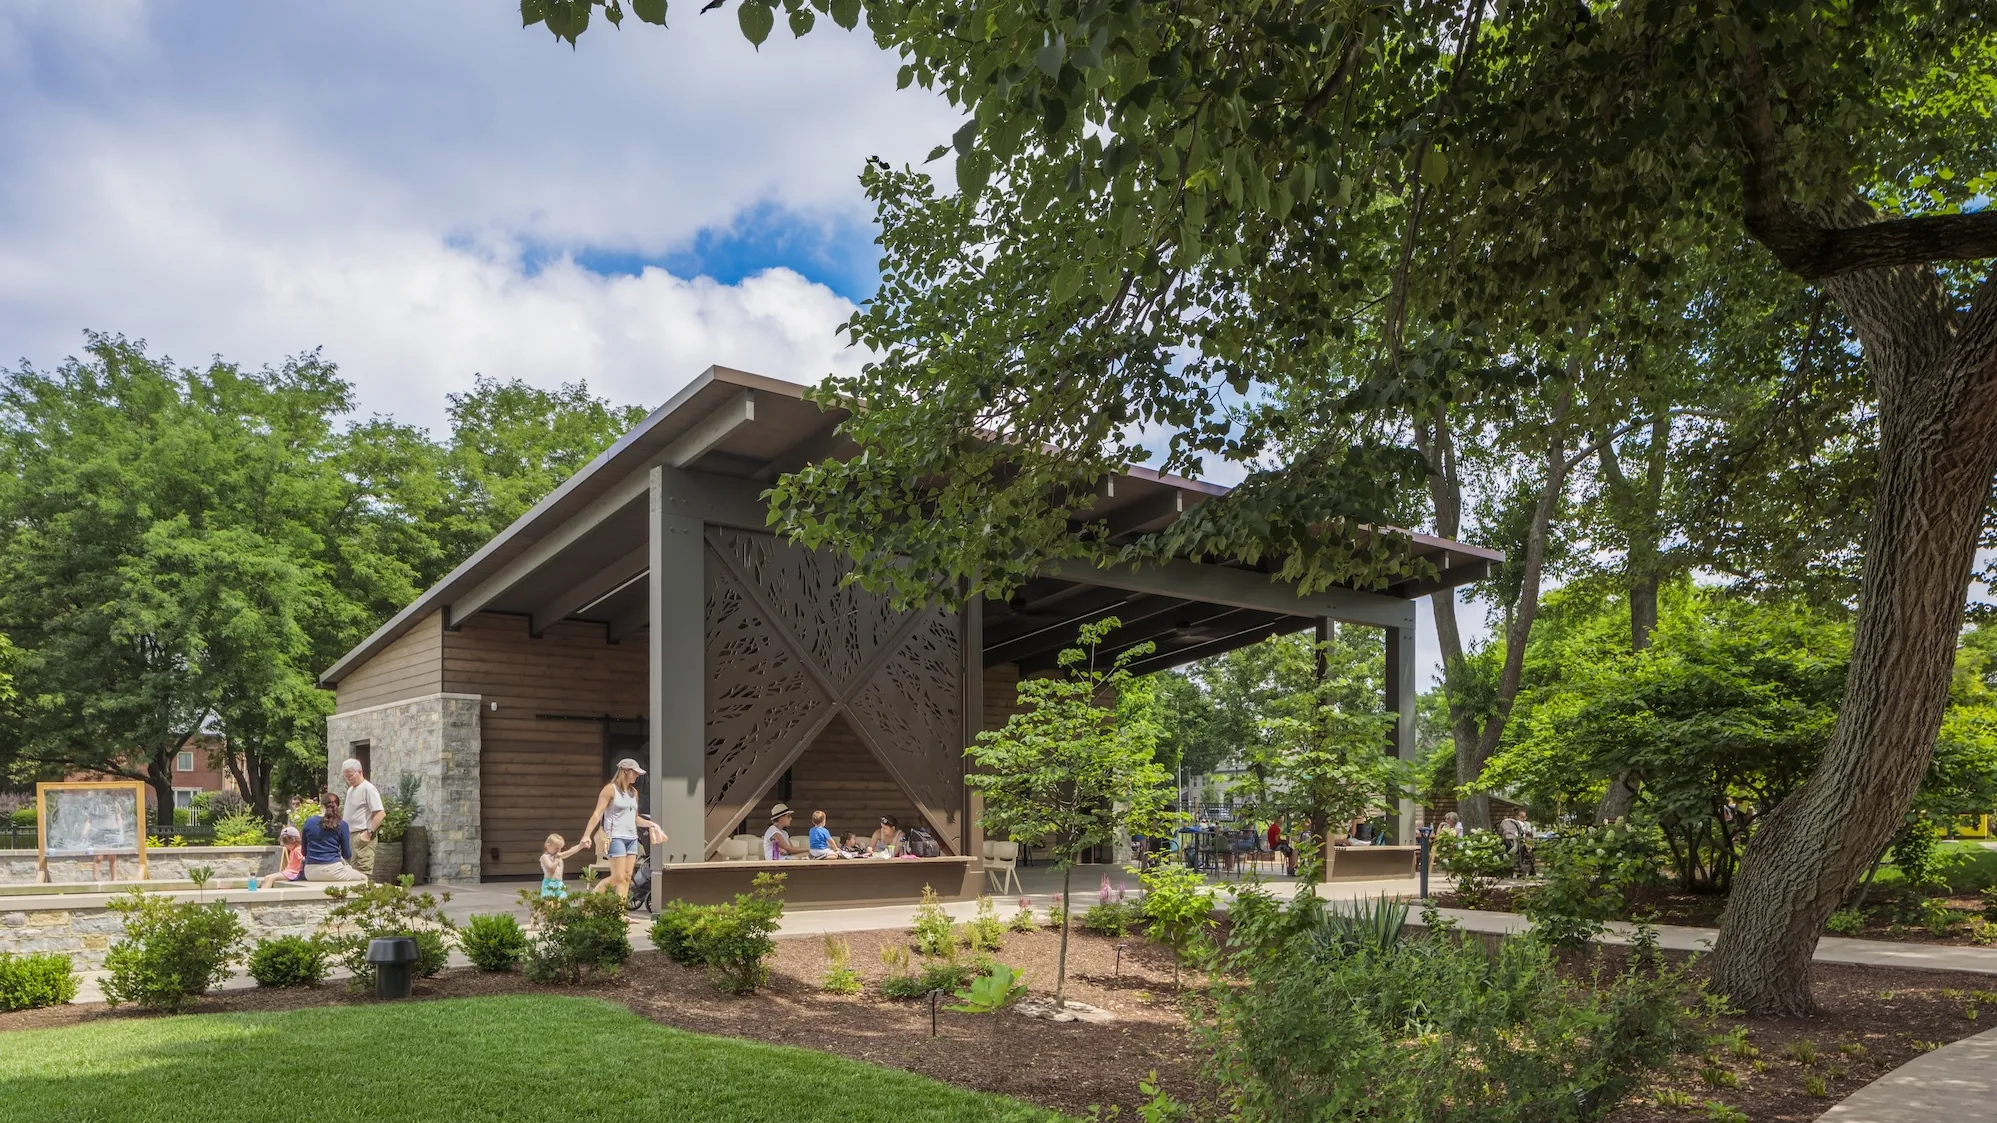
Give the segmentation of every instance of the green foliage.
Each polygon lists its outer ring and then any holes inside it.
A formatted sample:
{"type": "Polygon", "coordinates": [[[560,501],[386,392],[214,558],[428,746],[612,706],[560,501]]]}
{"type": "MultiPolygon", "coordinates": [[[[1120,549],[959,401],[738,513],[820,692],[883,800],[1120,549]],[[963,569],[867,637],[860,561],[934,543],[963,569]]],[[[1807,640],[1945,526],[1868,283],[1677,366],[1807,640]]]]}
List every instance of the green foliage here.
{"type": "Polygon", "coordinates": [[[395,791],[383,798],[384,813],[377,835],[379,841],[396,842],[405,839],[408,828],[420,814],[419,796],[421,776],[404,771],[399,777],[395,791]]]}
{"type": "Polygon", "coordinates": [[[75,998],[78,987],[70,955],[55,953],[34,953],[19,955],[9,952],[0,952],[0,1013],[66,1004],[75,998]]]}
{"type": "Polygon", "coordinates": [[[1654,969],[1654,943],[1637,951],[1628,970],[1573,982],[1563,979],[1548,945],[1531,938],[1506,940],[1494,954],[1442,924],[1391,943],[1323,939],[1315,900],[1280,906],[1258,893],[1246,918],[1232,927],[1217,960],[1232,973],[1215,978],[1206,1009],[1195,1008],[1200,1042],[1208,1057],[1204,1073],[1228,1110],[1254,1120],[1597,1120],[1676,1056],[1702,1041],[1683,1009],[1688,985],[1682,975],[1654,969]]]}
{"type": "Polygon", "coordinates": [[[1138,908],[1146,937],[1173,950],[1178,959],[1186,959],[1201,945],[1216,924],[1214,893],[1199,872],[1181,864],[1165,862],[1143,871],[1139,875],[1143,890],[1138,908]]]}
{"type": "Polygon", "coordinates": [[[1134,932],[1141,922],[1141,903],[1130,901],[1125,887],[1119,884],[1113,887],[1106,875],[1102,880],[1096,902],[1084,911],[1079,922],[1085,930],[1113,938],[1122,938],[1134,932]]]}
{"type": "Polygon", "coordinates": [[[1620,823],[1600,827],[1570,828],[1553,838],[1540,840],[1536,853],[1541,882],[1522,891],[1517,906],[1543,936],[1558,947],[1581,947],[1605,928],[1603,922],[1626,914],[1631,891],[1659,883],[1661,853],[1657,830],[1620,823]]]}
{"type": "Polygon", "coordinates": [[[1021,933],[1029,933],[1039,930],[1039,924],[1027,899],[1021,898],[1016,912],[1007,922],[1007,926],[1010,931],[1021,933]]]}
{"type": "MultiPolygon", "coordinates": [[[[766,959],[775,951],[773,937],[783,913],[784,874],[758,874],[749,893],[738,894],[732,903],[692,907],[680,901],[671,902],[656,917],[652,932],[654,943],[677,963],[705,965],[715,986],[726,993],[748,994],[767,980],[766,959]]],[[[945,940],[950,939],[946,917],[945,940]]]]}
{"type": "Polygon", "coordinates": [[[245,808],[216,819],[213,824],[214,832],[213,844],[219,846],[255,846],[268,844],[270,840],[270,830],[263,820],[245,808]]]}
{"type": "Polygon", "coordinates": [[[417,978],[432,978],[446,966],[450,941],[455,935],[455,927],[440,907],[451,898],[413,891],[413,879],[406,874],[395,883],[339,884],[329,886],[324,895],[335,903],[322,920],[318,932],[334,959],[352,973],[351,988],[372,989],[375,979],[375,967],[366,960],[368,945],[372,939],[405,936],[415,939],[419,954],[413,970],[417,978]]]}
{"type": "Polygon", "coordinates": [[[38,822],[38,813],[34,805],[14,809],[8,816],[10,825],[17,827],[30,828],[35,827],[38,822]]]}
{"type": "Polygon", "coordinates": [[[823,938],[827,961],[827,968],[821,987],[829,993],[847,995],[860,993],[862,987],[862,978],[851,964],[851,952],[849,940],[828,934],[823,938]]]}
{"type": "Polygon", "coordinates": [[[655,948],[673,962],[685,966],[699,965],[701,961],[689,939],[689,935],[700,914],[701,907],[676,898],[660,908],[654,918],[649,934],[655,948]]]}
{"type": "Polygon", "coordinates": [[[472,915],[458,934],[460,947],[476,968],[483,971],[497,973],[511,971],[520,964],[528,949],[528,938],[517,919],[510,913],[472,915]]]}
{"type": "Polygon", "coordinates": [[[313,816],[320,815],[323,809],[316,800],[308,799],[302,801],[299,807],[289,814],[289,825],[302,830],[305,822],[313,816]]]}
{"type": "Polygon", "coordinates": [[[925,885],[912,921],[912,945],[918,954],[929,957],[944,957],[952,954],[956,943],[953,924],[932,887],[925,885]]]}
{"type": "Polygon", "coordinates": [[[1578,630],[1565,642],[1551,643],[1544,657],[1563,671],[1558,679],[1522,693],[1513,721],[1516,738],[1489,764],[1480,785],[1557,792],[1574,771],[1598,783],[1610,776],[1632,773],[1642,778],[1641,815],[1660,827],[1681,887],[1724,890],[1731,881],[1746,835],[1747,819],[1722,813],[1731,799],[1745,806],[1773,806],[1810,772],[1829,737],[1843,691],[1850,653],[1850,626],[1799,603],[1762,603],[1683,583],[1665,590],[1650,648],[1633,653],[1606,623],[1578,630]]]}
{"type": "Polygon", "coordinates": [[[1471,830],[1460,836],[1441,834],[1435,839],[1431,856],[1437,868],[1455,879],[1458,894],[1467,908],[1485,908],[1496,881],[1510,876],[1513,869],[1511,856],[1502,839],[1495,831],[1471,830]]]}
{"type": "Polygon", "coordinates": [[[957,1002],[946,1008],[954,1012],[977,1014],[998,1014],[1008,1009],[1025,995],[1025,973],[1015,973],[1010,966],[1000,962],[993,962],[984,972],[971,979],[968,985],[953,992],[957,1002]]]}
{"type": "Polygon", "coordinates": [[[1889,849],[1893,862],[1911,887],[1918,892],[1929,893],[1945,888],[1946,882],[1941,872],[1940,831],[1924,817],[1917,815],[1908,819],[1894,834],[1889,849]]]}
{"type": "Polygon", "coordinates": [[[262,988],[312,987],[323,982],[328,970],[327,948],[319,938],[287,935],[261,940],[250,954],[248,972],[262,988]]]}
{"type": "Polygon", "coordinates": [[[973,918],[960,927],[963,944],[974,952],[996,952],[1001,949],[1007,927],[997,914],[993,900],[987,895],[981,895],[977,901],[973,918]]]}
{"type": "Polygon", "coordinates": [[[626,915],[626,903],[620,894],[592,891],[563,898],[541,898],[532,890],[522,890],[522,898],[532,909],[539,931],[527,948],[524,973],[532,982],[576,985],[601,975],[614,975],[632,955],[626,915]]]}
{"type": "Polygon", "coordinates": [[[124,916],[124,934],[106,953],[103,989],[108,1005],[132,1002],[143,1009],[174,1013],[227,977],[230,964],[240,953],[245,934],[241,920],[224,903],[181,902],[135,889],[112,900],[108,907],[124,916]]]}
{"type": "Polygon", "coordinates": [[[1313,922],[1320,945],[1334,945],[1344,954],[1364,950],[1390,955],[1403,941],[1409,905],[1406,900],[1382,895],[1377,897],[1326,903],[1314,914],[1313,922]]]}
{"type": "Polygon", "coordinates": [[[1865,917],[1861,911],[1855,908],[1842,908],[1833,913],[1826,923],[1826,929],[1834,934],[1849,937],[1855,937],[1862,934],[1866,925],[1865,917]]]}

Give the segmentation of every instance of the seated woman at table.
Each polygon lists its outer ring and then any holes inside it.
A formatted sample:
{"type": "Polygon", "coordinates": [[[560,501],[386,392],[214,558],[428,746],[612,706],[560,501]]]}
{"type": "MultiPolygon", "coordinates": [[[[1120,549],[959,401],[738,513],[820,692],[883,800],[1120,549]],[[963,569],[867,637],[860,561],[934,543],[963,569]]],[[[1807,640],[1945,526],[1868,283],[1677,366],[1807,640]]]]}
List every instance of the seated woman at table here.
{"type": "Polygon", "coordinates": [[[869,840],[868,846],[873,852],[893,854],[898,853],[905,840],[896,818],[891,815],[881,817],[881,825],[873,834],[869,840]]]}

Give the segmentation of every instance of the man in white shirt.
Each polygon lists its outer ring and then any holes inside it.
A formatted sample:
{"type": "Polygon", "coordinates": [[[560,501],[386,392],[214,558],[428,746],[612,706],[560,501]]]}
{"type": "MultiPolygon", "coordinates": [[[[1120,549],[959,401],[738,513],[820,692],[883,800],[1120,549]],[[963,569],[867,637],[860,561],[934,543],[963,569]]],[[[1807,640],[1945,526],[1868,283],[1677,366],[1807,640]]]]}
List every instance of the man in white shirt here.
{"type": "Polygon", "coordinates": [[[376,833],[385,814],[385,806],[377,789],[365,776],[359,759],[348,759],[342,762],[342,776],[348,786],[343,801],[342,819],[349,825],[354,867],[373,878],[376,833]]]}

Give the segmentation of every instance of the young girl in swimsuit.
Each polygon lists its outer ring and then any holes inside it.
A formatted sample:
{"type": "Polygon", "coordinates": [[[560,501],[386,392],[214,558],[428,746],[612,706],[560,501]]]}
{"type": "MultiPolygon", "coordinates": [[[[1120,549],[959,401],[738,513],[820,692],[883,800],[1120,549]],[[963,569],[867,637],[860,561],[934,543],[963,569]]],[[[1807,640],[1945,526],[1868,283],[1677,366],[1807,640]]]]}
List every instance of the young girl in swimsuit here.
{"type": "Polygon", "coordinates": [[[587,843],[580,842],[572,847],[564,848],[564,840],[560,834],[551,834],[544,840],[544,851],[539,860],[542,873],[540,896],[544,899],[567,899],[564,861],[582,850],[587,843]]]}

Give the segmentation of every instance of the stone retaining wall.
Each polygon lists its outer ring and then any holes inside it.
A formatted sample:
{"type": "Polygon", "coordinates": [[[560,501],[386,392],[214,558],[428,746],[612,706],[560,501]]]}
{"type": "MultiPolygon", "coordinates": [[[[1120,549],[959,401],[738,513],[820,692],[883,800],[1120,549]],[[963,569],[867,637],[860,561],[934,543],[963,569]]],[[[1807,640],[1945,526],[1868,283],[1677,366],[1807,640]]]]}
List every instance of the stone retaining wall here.
{"type": "MultiPolygon", "coordinates": [[[[260,876],[277,870],[279,849],[273,846],[241,847],[181,847],[149,848],[147,855],[148,878],[161,881],[186,881],[191,868],[209,866],[216,881],[260,876]]],[[[39,883],[38,852],[33,850],[0,850],[0,885],[39,883]]],[[[92,860],[85,858],[55,858],[48,861],[51,883],[87,883],[93,880],[92,860]]],[[[115,881],[138,881],[140,868],[137,859],[125,856],[118,861],[115,881]]]]}
{"type": "MultiPolygon", "coordinates": [[[[123,933],[124,916],[105,907],[106,894],[77,894],[74,905],[53,894],[19,900],[29,907],[19,908],[6,898],[0,898],[0,953],[57,952],[71,954],[75,971],[102,971],[105,952],[123,933]]],[[[259,940],[284,935],[311,936],[332,903],[312,889],[261,893],[238,891],[206,894],[208,900],[224,900],[243,922],[252,946],[259,940]]],[[[194,893],[176,894],[181,899],[193,899],[194,893]]]]}

